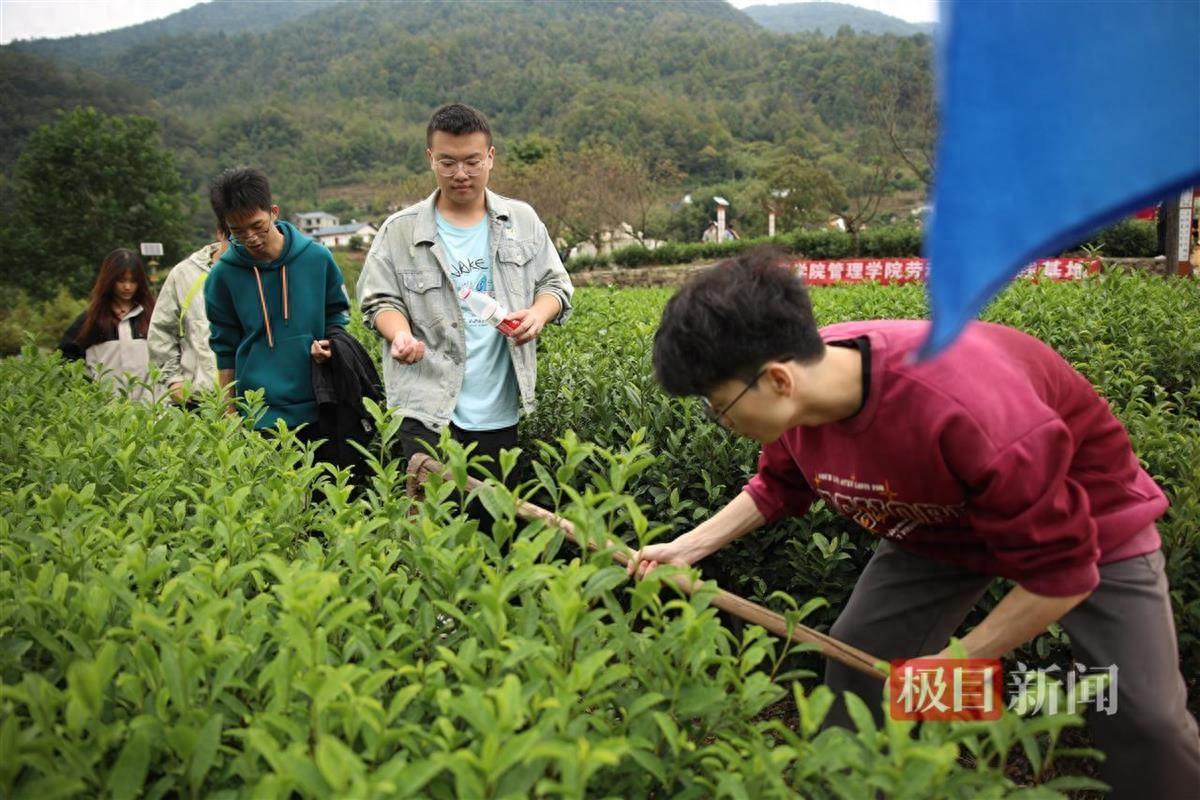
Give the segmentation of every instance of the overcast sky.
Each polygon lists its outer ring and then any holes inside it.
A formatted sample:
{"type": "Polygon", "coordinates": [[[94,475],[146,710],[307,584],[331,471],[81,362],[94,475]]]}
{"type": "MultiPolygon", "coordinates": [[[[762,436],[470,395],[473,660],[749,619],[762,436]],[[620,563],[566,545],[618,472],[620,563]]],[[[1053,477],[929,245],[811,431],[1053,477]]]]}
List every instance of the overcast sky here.
{"type": "MultiPolygon", "coordinates": [[[[0,45],[18,39],[60,37],[115,29],[163,17],[197,4],[197,0],[0,0],[0,45]]],[[[853,5],[878,10],[911,22],[925,22],[937,20],[937,0],[854,0],[853,5]]],[[[770,0],[730,0],[735,7],[742,8],[751,5],[776,5],[770,0]]],[[[268,6],[272,0],[251,0],[268,6]]],[[[375,0],[382,3],[388,0],[375,0]]]]}
{"type": "MultiPolygon", "coordinates": [[[[833,0],[833,1],[879,11],[910,22],[933,22],[937,20],[937,0],[833,0]]],[[[753,5],[777,5],[794,2],[803,2],[807,0],[729,0],[730,4],[740,9],[753,5]]]]}

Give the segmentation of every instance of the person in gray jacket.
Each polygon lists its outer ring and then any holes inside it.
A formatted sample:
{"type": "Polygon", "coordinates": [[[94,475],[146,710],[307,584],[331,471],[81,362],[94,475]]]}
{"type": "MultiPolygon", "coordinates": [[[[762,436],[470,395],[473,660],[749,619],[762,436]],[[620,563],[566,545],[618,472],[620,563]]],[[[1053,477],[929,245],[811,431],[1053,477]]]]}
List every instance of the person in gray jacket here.
{"type": "Polygon", "coordinates": [[[528,204],[491,193],[487,185],[495,154],[488,122],[481,112],[461,103],[437,108],[427,126],[427,155],[439,188],[426,199],[389,217],[373,241],[357,285],[357,295],[366,321],[382,338],[385,391],[389,408],[402,415],[401,444],[405,460],[423,449],[423,442],[436,442],[439,431],[447,425],[456,441],[477,444],[477,454],[498,458],[499,450],[516,446],[519,413],[532,411],[535,402],[536,338],[548,322],[564,323],[571,310],[572,285],[542,221],[528,204]],[[492,297],[509,313],[506,319],[514,328],[508,335],[473,315],[458,293],[465,289],[492,297]]]}
{"type": "Polygon", "coordinates": [[[216,383],[216,361],[209,344],[210,327],[205,308],[203,286],[212,267],[228,247],[228,235],[223,224],[217,226],[216,240],[193,253],[170,270],[161,289],[150,322],[148,337],[149,356],[152,364],[158,367],[162,383],[175,403],[185,406],[191,397],[214,387],[216,383]]]}

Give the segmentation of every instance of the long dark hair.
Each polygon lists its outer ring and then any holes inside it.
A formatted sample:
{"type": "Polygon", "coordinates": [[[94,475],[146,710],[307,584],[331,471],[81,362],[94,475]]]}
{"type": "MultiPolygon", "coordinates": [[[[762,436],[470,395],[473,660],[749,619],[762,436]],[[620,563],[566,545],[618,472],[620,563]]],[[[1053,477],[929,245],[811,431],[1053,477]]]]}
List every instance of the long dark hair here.
{"type": "Polygon", "coordinates": [[[86,348],[104,338],[106,332],[114,332],[119,321],[112,310],[115,283],[127,272],[132,274],[138,286],[132,301],[135,306],[140,305],[144,311],[135,322],[136,329],[142,337],[146,336],[155,301],[151,291],[143,263],[139,255],[129,249],[118,248],[107,255],[103,261],[92,289],[84,321],[76,340],[79,347],[86,348]]]}

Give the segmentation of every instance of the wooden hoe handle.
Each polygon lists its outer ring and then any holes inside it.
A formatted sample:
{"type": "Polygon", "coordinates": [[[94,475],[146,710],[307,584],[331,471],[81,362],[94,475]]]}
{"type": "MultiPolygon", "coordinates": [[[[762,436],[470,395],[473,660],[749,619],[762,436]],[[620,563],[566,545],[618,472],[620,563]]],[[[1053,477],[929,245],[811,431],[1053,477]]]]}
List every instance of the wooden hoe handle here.
{"type": "MultiPolygon", "coordinates": [[[[798,623],[789,626],[783,616],[728,591],[718,590],[711,602],[716,607],[749,622],[760,626],[779,637],[802,643],[815,645],[821,654],[854,669],[882,680],[885,675],[874,666],[880,659],[820,632],[798,623]]],[[[407,489],[408,495],[416,498],[429,474],[437,474],[448,480],[452,480],[450,473],[442,464],[426,454],[418,453],[411,458],[408,468],[407,489]]],[[[540,520],[562,531],[573,544],[580,545],[572,523],[553,513],[529,502],[517,500],[516,514],[523,519],[540,520]]],[[[624,566],[632,560],[625,543],[610,539],[605,544],[613,547],[612,556],[616,562],[624,566]]],[[[690,595],[700,588],[702,582],[693,580],[683,574],[675,574],[669,579],[690,595]]],[[[467,476],[467,488],[471,490],[484,485],[480,480],[467,476]]],[[[589,541],[588,546],[594,550],[600,549],[597,543],[589,541]]]]}

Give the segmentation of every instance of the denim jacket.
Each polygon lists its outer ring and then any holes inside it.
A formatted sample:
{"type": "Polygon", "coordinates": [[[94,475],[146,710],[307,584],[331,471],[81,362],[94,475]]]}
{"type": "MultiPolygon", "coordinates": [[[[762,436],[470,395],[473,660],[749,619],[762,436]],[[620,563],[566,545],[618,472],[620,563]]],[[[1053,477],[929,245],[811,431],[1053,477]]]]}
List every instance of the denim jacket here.
{"type": "MultiPolygon", "coordinates": [[[[405,315],[415,337],[426,344],[425,358],[409,366],[390,357],[387,342],[382,342],[384,383],[388,407],[437,430],[449,423],[464,379],[466,348],[463,315],[436,231],[435,214],[436,191],[425,200],[390,216],[384,223],[371,246],[357,284],[357,296],[367,324],[373,328],[378,313],[391,308],[405,315]]],[[[573,287],[543,223],[529,205],[486,190],[486,200],[496,300],[511,311],[530,307],[538,294],[552,294],[562,306],[555,322],[562,324],[570,314],[573,287]]],[[[508,343],[524,414],[532,412],[535,402],[536,366],[536,340],[517,347],[510,338],[508,343]]]]}

